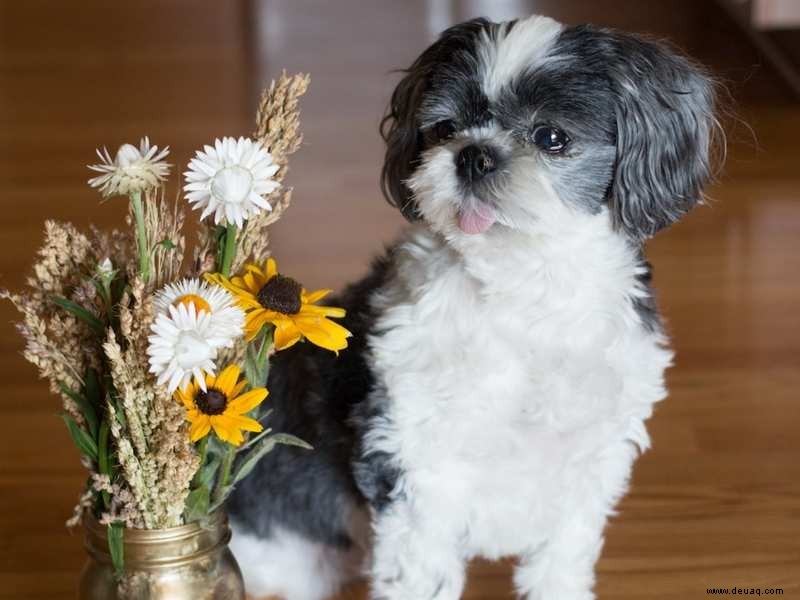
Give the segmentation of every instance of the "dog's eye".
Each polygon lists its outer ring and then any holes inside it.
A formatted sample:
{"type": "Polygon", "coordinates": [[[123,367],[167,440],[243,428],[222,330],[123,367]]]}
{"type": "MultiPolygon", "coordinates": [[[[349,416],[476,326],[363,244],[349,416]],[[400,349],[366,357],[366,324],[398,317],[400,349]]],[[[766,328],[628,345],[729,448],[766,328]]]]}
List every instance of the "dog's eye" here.
{"type": "Polygon", "coordinates": [[[456,130],[455,124],[452,120],[448,119],[437,122],[433,127],[431,132],[435,143],[437,143],[451,138],[454,134],[456,130]]]}
{"type": "Polygon", "coordinates": [[[564,131],[558,128],[546,125],[537,125],[534,129],[530,137],[531,142],[542,150],[551,153],[559,153],[563,151],[569,143],[570,139],[564,131]]]}

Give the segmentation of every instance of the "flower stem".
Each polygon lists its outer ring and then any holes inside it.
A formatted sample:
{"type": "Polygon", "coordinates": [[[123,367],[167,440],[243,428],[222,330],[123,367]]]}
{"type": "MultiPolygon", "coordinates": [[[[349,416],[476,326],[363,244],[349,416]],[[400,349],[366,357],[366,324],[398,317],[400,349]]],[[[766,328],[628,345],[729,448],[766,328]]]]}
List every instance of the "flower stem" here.
{"type": "MultiPolygon", "coordinates": [[[[100,473],[109,477],[109,481],[113,480],[109,458],[109,449],[108,445],[109,439],[110,427],[107,416],[101,421],[98,439],[98,469],[100,473]]],[[[102,493],[103,504],[106,510],[110,509],[110,494],[105,489],[102,493]]]]}
{"type": "Polygon", "coordinates": [[[131,193],[130,198],[136,226],[137,240],[137,244],[140,272],[145,285],[150,281],[150,270],[149,251],[147,242],[147,238],[144,220],[144,212],[141,197],[141,192],[137,191],[131,193]]]}
{"type": "Polygon", "coordinates": [[[225,242],[220,269],[221,274],[225,277],[229,277],[232,264],[236,249],[236,244],[237,230],[235,224],[228,223],[226,230],[225,242]]]}
{"type": "Polygon", "coordinates": [[[228,491],[230,476],[236,452],[236,448],[232,446],[228,445],[225,455],[223,457],[214,497],[214,504],[218,506],[224,501],[228,491]]]}
{"type": "Polygon", "coordinates": [[[196,487],[200,485],[202,478],[202,473],[206,463],[208,449],[209,435],[207,435],[201,439],[198,449],[198,452],[200,457],[199,466],[197,471],[193,479],[192,487],[196,487]]]}

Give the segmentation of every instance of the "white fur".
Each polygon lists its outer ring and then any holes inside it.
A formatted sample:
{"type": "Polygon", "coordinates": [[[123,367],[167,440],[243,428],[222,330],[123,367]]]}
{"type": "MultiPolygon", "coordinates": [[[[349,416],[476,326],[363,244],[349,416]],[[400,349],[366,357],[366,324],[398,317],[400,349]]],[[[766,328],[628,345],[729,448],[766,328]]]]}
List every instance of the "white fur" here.
{"type": "Polygon", "coordinates": [[[530,156],[526,167],[513,169],[498,210],[498,222],[484,234],[466,235],[457,228],[457,210],[477,199],[460,194],[453,158],[463,144],[492,133],[478,129],[426,153],[409,183],[425,222],[412,228],[396,254],[396,277],[375,304],[381,316],[369,341],[374,370],[389,392],[388,426],[370,431],[369,447],[396,457],[402,475],[389,508],[374,517],[375,548],[371,574],[372,596],[384,600],[456,600],[464,587],[464,564],[470,557],[520,556],[514,579],[518,593],[531,600],[586,600],[593,598],[594,564],[601,550],[605,521],[626,489],[632,462],[650,444],[644,425],[654,403],[666,396],[662,377],[672,358],[663,335],[646,330],[631,301],[644,293],[637,280],[642,270],[636,248],[614,228],[607,209],[594,214],[563,202],[553,190],[546,167],[530,156]]]}
{"type": "Polygon", "coordinates": [[[397,456],[404,474],[389,509],[375,517],[375,558],[371,572],[374,597],[390,600],[421,598],[440,600],[460,598],[465,560],[471,557],[522,556],[515,578],[517,589],[529,598],[589,599],[606,517],[625,490],[636,448],[649,445],[643,424],[655,402],[664,397],[663,371],[672,359],[660,336],[645,332],[628,299],[638,294],[636,256],[612,229],[607,214],[578,216],[566,210],[561,231],[529,237],[497,225],[484,236],[453,235],[450,243],[424,226],[415,227],[402,247],[398,279],[387,294],[378,329],[392,332],[370,339],[375,367],[388,386],[391,428],[371,432],[373,448],[397,456]]]}
{"type": "Polygon", "coordinates": [[[491,100],[496,98],[501,88],[515,76],[523,72],[532,64],[540,62],[556,38],[563,29],[563,25],[550,18],[542,16],[533,16],[517,22],[507,34],[501,34],[497,40],[491,40],[485,35],[484,43],[481,45],[479,59],[481,63],[480,71],[483,75],[483,90],[491,100]]]}
{"type": "Polygon", "coordinates": [[[249,595],[255,597],[276,596],[292,600],[320,600],[336,593],[344,583],[358,576],[361,572],[363,556],[358,549],[346,553],[323,544],[312,542],[297,533],[277,527],[269,538],[262,538],[252,534],[233,521],[231,525],[233,534],[230,545],[244,576],[246,589],[249,595]]]}

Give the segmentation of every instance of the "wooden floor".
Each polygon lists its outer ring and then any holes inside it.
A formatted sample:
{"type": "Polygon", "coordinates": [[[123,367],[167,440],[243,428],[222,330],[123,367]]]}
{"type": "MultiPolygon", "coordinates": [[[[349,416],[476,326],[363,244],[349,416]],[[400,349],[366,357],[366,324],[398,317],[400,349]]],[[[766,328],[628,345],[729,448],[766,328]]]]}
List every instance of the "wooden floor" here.
{"type": "MultiPolygon", "coordinates": [[[[311,71],[313,85],[304,104],[305,147],[295,156],[290,177],[297,190],[291,210],[274,232],[274,249],[283,269],[313,286],[338,286],[362,272],[370,255],[399,231],[402,220],[381,201],[376,184],[382,151],[376,125],[396,77],[389,70],[407,65],[441,27],[480,12],[502,17],[529,11],[528,2],[434,1],[425,2],[273,0],[251,1],[143,0],[135,2],[0,0],[0,287],[19,287],[39,239],[44,216],[108,225],[121,218],[121,202],[100,206],[85,184],[94,146],[131,141],[143,134],[172,147],[174,163],[184,164],[193,149],[216,136],[248,134],[259,86],[282,69],[311,71]]],[[[551,1],[529,3],[568,22],[592,21],[669,36],[715,67],[732,89],[740,117],[754,130],[732,122],[729,168],[711,192],[714,201],[650,244],[661,305],[677,350],[677,365],[669,373],[670,398],[660,406],[650,424],[654,447],[637,464],[632,488],[609,527],[597,585],[599,598],[627,600],[703,598],[708,587],[783,588],[785,598],[800,598],[800,148],[800,107],[710,2],[621,0],[589,2],[551,1]]],[[[58,405],[19,354],[10,307],[2,304],[0,316],[0,599],[71,599],[82,560],[81,536],[63,528],[84,477],[57,413],[58,405]]],[[[512,597],[507,565],[479,564],[472,569],[465,598],[495,600],[512,597]]],[[[341,598],[364,598],[361,588],[341,598]]]]}

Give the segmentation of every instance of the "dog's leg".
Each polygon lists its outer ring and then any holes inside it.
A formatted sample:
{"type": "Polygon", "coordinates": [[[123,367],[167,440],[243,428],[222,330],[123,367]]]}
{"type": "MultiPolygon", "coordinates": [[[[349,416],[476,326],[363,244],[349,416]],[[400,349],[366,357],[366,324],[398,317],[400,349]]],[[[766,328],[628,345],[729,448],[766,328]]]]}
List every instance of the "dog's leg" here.
{"type": "Polygon", "coordinates": [[[371,600],[457,600],[461,596],[465,579],[465,561],[459,547],[457,535],[432,518],[425,518],[417,497],[414,504],[419,510],[413,510],[407,500],[398,498],[374,517],[374,551],[371,569],[371,600]]]}
{"type": "Polygon", "coordinates": [[[633,444],[623,442],[585,462],[566,485],[568,492],[559,498],[559,517],[546,541],[531,548],[522,557],[514,575],[515,586],[519,594],[527,600],[593,600],[595,596],[592,590],[595,580],[594,568],[603,544],[603,531],[607,520],[617,502],[625,492],[632,464],[637,452],[633,444]]]}
{"type": "Polygon", "coordinates": [[[234,533],[231,543],[231,548],[241,568],[248,594],[255,598],[280,598],[284,600],[323,600],[336,593],[343,584],[357,576],[362,566],[362,554],[356,546],[349,550],[335,548],[311,541],[299,534],[279,528],[268,538],[261,538],[233,524],[234,533]]]}
{"type": "Polygon", "coordinates": [[[527,600],[593,600],[594,566],[602,547],[605,516],[595,516],[591,517],[579,515],[563,524],[550,540],[522,556],[514,574],[514,583],[519,594],[527,600]]]}

